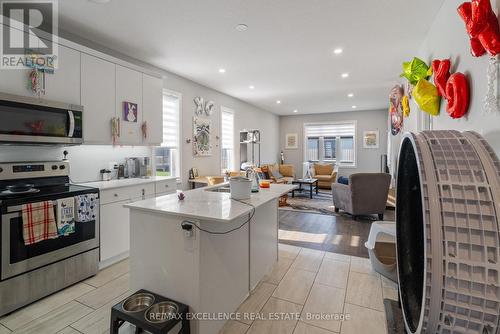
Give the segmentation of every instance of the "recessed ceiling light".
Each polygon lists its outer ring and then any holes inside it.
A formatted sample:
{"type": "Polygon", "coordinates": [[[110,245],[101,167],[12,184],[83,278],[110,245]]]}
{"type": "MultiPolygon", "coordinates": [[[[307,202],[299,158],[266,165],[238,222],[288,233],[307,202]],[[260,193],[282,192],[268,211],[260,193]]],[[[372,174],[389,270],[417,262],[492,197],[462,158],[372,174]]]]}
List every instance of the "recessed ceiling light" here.
{"type": "Polygon", "coordinates": [[[281,101],[279,100],[276,101],[277,104],[281,104],[281,101]]]}
{"type": "Polygon", "coordinates": [[[112,0],[88,0],[91,2],[99,4],[104,4],[109,2],[112,0]]]}
{"type": "Polygon", "coordinates": [[[354,105],[353,104],[352,109],[356,109],[357,107],[358,106],[354,105]]]}
{"type": "Polygon", "coordinates": [[[238,31],[243,32],[241,31],[246,31],[248,29],[248,25],[244,24],[240,24],[236,25],[235,29],[238,31]]]}
{"type": "Polygon", "coordinates": [[[296,109],[292,111],[295,113],[297,113],[299,111],[296,109]]]}
{"type": "Polygon", "coordinates": [[[336,48],[335,50],[334,48],[334,52],[333,50],[334,54],[340,55],[338,54],[340,54],[344,51],[343,50],[342,48],[336,48]]]}
{"type": "Polygon", "coordinates": [[[224,73],[227,71],[223,68],[221,68],[217,71],[220,73],[224,73]]]}
{"type": "Polygon", "coordinates": [[[253,90],[254,88],[255,90],[255,86],[251,85],[250,84],[249,89],[253,90]]]}
{"type": "Polygon", "coordinates": [[[351,98],[355,95],[353,93],[349,93],[347,96],[350,98],[351,98]]]}
{"type": "Polygon", "coordinates": [[[349,77],[349,73],[342,73],[341,76],[342,78],[346,78],[349,77]]]}

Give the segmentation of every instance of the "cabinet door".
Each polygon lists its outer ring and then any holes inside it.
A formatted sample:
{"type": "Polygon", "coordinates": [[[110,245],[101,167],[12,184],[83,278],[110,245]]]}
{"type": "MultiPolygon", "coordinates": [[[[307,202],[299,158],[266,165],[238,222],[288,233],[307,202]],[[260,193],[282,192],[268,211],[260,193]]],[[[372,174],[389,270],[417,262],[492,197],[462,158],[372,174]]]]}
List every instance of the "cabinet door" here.
{"type": "Polygon", "coordinates": [[[100,210],[100,262],[104,261],[129,251],[130,235],[129,213],[129,209],[123,207],[123,205],[132,202],[128,200],[109,204],[101,205],[100,210]]]}
{"type": "Polygon", "coordinates": [[[85,143],[98,144],[112,144],[111,127],[110,123],[115,114],[115,64],[86,54],[82,54],[81,59],[81,89],[82,105],[84,106],[83,121],[83,131],[85,143]]]}
{"type": "Polygon", "coordinates": [[[147,134],[146,143],[150,145],[158,145],[162,143],[163,139],[163,114],[162,110],[163,100],[163,81],[162,79],[143,74],[143,121],[147,122],[147,134]]]}
{"type": "Polygon", "coordinates": [[[80,87],[81,83],[80,76],[80,72],[81,68],[80,63],[80,52],[61,45],[58,45],[58,64],[53,74],[45,74],[45,88],[46,93],[44,97],[45,99],[80,105],[81,102],[80,93],[80,87]]]}
{"type": "Polygon", "coordinates": [[[121,131],[119,141],[120,144],[133,145],[138,145],[142,144],[142,135],[141,128],[143,116],[142,101],[142,73],[116,64],[116,116],[120,118],[121,122],[120,123],[121,131]],[[131,103],[136,105],[136,110],[135,114],[129,107],[130,112],[126,113],[124,105],[125,102],[131,103]]]}

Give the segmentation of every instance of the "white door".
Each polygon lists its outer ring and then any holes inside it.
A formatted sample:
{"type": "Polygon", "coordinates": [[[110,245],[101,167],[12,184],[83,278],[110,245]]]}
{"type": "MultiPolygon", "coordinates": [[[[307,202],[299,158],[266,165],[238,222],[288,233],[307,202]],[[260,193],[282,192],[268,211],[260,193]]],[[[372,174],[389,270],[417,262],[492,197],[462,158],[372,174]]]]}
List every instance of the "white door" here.
{"type": "Polygon", "coordinates": [[[147,125],[147,137],[144,141],[150,145],[160,145],[163,140],[163,116],[162,118],[163,83],[162,79],[143,74],[143,121],[145,121],[147,125]]]}
{"type": "Polygon", "coordinates": [[[141,127],[143,118],[142,99],[142,73],[116,64],[116,117],[120,117],[120,137],[118,141],[121,144],[134,145],[138,145],[142,144],[142,136],[141,127]],[[124,112],[127,107],[128,112],[124,112]]]}
{"type": "Polygon", "coordinates": [[[82,105],[84,106],[83,121],[83,126],[84,142],[92,144],[112,144],[111,127],[111,120],[115,115],[115,64],[87,54],[82,54],[81,61],[81,87],[82,105]]]}
{"type": "Polygon", "coordinates": [[[81,102],[80,89],[81,82],[80,77],[80,72],[81,68],[80,63],[80,52],[61,45],[58,45],[58,64],[53,74],[45,74],[45,89],[46,93],[44,97],[45,99],[80,105],[81,102]]]}

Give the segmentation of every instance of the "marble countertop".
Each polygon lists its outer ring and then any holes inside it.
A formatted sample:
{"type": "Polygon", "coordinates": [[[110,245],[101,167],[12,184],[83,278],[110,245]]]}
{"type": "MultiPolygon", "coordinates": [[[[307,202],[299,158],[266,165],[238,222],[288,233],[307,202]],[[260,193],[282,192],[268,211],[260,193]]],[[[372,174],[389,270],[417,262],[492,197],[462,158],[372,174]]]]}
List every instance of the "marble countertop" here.
{"type": "Polygon", "coordinates": [[[183,201],[178,200],[177,194],[171,194],[124,205],[124,207],[148,212],[202,220],[203,221],[210,221],[225,222],[233,220],[247,214],[252,210],[252,206],[257,207],[290,192],[297,187],[296,185],[284,184],[272,184],[269,189],[262,189],[257,193],[252,193],[251,198],[242,202],[248,203],[246,204],[231,199],[229,193],[209,191],[211,189],[225,186],[220,184],[215,186],[195,189],[184,192],[186,197],[183,201]]]}
{"type": "Polygon", "coordinates": [[[175,177],[167,176],[154,176],[147,178],[138,178],[122,179],[106,181],[100,181],[83,183],[79,183],[79,185],[97,188],[101,190],[118,188],[143,184],[151,183],[168,180],[175,179],[175,177]]]}

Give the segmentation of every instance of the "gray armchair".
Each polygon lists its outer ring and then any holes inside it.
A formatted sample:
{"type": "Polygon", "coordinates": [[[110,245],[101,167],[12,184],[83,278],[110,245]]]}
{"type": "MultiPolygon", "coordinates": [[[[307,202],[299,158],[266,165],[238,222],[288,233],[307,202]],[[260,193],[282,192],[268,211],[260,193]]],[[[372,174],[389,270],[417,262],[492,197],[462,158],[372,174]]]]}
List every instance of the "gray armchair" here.
{"type": "Polygon", "coordinates": [[[335,207],[335,213],[341,209],[352,215],[355,220],[357,215],[361,215],[378,214],[379,220],[383,220],[383,216],[386,206],[391,179],[390,174],[382,173],[359,173],[353,174],[349,177],[349,185],[337,183],[332,184],[333,203],[335,207]]]}

